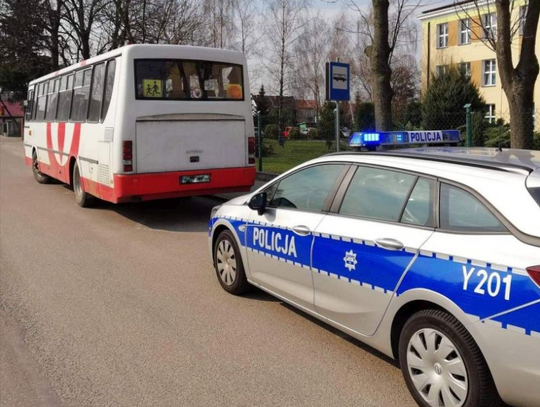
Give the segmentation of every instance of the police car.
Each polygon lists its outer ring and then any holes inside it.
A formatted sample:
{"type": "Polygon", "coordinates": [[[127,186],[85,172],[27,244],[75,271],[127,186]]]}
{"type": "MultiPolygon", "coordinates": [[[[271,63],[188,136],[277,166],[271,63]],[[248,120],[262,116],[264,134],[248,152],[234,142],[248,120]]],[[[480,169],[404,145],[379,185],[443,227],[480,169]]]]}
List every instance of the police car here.
{"type": "Polygon", "coordinates": [[[310,161],[280,176],[253,193],[233,200],[213,209],[209,227],[209,242],[218,280],[224,289],[233,294],[243,294],[253,285],[285,301],[390,356],[399,360],[407,386],[420,406],[483,407],[500,405],[501,401],[517,406],[540,407],[540,151],[444,148],[426,148],[386,152],[346,153],[326,156],[310,161]]]}

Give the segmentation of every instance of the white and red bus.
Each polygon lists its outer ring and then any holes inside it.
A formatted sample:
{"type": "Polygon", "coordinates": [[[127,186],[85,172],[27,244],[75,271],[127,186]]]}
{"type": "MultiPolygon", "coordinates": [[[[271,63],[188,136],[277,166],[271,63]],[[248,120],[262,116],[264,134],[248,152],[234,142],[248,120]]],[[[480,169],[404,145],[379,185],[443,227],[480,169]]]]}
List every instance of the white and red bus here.
{"type": "Polygon", "coordinates": [[[254,133],[246,59],[241,53],[208,48],[168,45],[128,45],[32,81],[29,86],[24,142],[26,163],[33,168],[35,179],[41,183],[48,183],[52,177],[73,186],[77,202],[82,206],[88,206],[94,197],[115,203],[209,194],[249,191],[255,180],[254,133]]]}

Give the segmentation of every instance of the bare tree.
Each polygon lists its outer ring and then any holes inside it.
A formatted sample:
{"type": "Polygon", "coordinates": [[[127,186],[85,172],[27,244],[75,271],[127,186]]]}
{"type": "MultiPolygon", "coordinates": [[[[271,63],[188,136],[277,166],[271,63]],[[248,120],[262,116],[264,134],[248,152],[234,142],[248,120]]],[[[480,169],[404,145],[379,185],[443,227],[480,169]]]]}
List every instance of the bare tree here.
{"type": "Polygon", "coordinates": [[[518,5],[512,0],[488,0],[484,3],[477,0],[471,0],[475,6],[471,9],[456,2],[457,11],[464,11],[475,24],[481,26],[481,35],[474,34],[473,38],[483,40],[488,47],[495,51],[499,75],[501,80],[502,87],[507,97],[510,111],[510,124],[511,144],[512,148],[531,148],[533,143],[534,127],[533,111],[534,107],[534,88],[540,70],[538,59],[535,53],[536,40],[540,15],[540,1],[536,0],[528,2],[525,12],[516,13],[514,9],[518,5]],[[513,41],[519,38],[519,31],[523,32],[518,62],[515,66],[512,56],[512,47],[513,41]],[[496,11],[497,28],[494,28],[490,19],[484,16],[496,11]]]}
{"type": "Polygon", "coordinates": [[[330,34],[330,28],[324,17],[319,13],[313,14],[308,14],[303,17],[302,28],[294,47],[295,68],[294,73],[295,80],[294,82],[295,94],[305,98],[307,94],[314,99],[317,115],[321,108],[325,83],[325,64],[329,50],[330,43],[328,41],[330,34]]]}
{"type": "Polygon", "coordinates": [[[292,47],[297,39],[299,34],[299,30],[302,24],[302,14],[306,5],[306,0],[271,0],[266,14],[265,26],[264,30],[268,40],[269,51],[266,55],[268,62],[267,66],[269,76],[277,82],[278,94],[278,122],[279,133],[280,135],[283,127],[283,97],[286,89],[288,88],[293,59],[293,54],[292,47]]]}
{"type": "Polygon", "coordinates": [[[233,0],[204,0],[203,7],[203,16],[207,19],[210,30],[209,33],[211,41],[210,45],[216,48],[225,48],[227,47],[232,36],[232,31],[234,27],[233,22],[233,0]]]}
{"type": "Polygon", "coordinates": [[[378,130],[392,130],[392,100],[395,94],[391,84],[392,72],[392,60],[395,50],[411,39],[415,42],[416,29],[411,23],[411,18],[418,9],[423,4],[423,0],[372,0],[372,8],[369,12],[362,8],[356,0],[343,0],[351,9],[357,12],[362,24],[358,27],[364,30],[360,33],[369,37],[371,43],[365,48],[364,52],[369,59],[371,71],[371,94],[375,109],[376,125],[378,130]]]}
{"type": "Polygon", "coordinates": [[[66,10],[65,19],[68,26],[65,29],[65,33],[74,43],[77,51],[77,55],[85,59],[91,58],[92,52],[92,36],[97,33],[94,30],[107,5],[112,0],[66,0],[66,10]]]}
{"type": "Polygon", "coordinates": [[[233,0],[233,7],[238,41],[233,48],[243,53],[248,57],[261,38],[258,34],[258,23],[257,19],[259,11],[257,1],[251,0],[233,0]]]}

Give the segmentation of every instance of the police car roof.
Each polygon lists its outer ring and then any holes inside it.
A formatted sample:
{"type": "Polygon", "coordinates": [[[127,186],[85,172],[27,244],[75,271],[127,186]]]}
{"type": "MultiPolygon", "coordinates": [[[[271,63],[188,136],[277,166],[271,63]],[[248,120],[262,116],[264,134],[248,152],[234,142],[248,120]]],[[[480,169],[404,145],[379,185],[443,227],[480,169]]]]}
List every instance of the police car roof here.
{"type": "Polygon", "coordinates": [[[349,155],[349,154],[386,156],[425,160],[470,166],[487,168],[496,170],[526,174],[533,172],[540,169],[540,151],[513,149],[477,148],[447,147],[428,147],[424,148],[414,148],[375,152],[341,153],[335,153],[330,155],[349,155]]]}

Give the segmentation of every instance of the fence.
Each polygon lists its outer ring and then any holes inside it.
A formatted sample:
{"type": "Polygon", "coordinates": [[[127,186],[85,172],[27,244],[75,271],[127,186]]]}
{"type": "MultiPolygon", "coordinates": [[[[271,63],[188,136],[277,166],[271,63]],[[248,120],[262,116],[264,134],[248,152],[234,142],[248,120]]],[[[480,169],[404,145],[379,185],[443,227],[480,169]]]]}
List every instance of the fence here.
{"type": "MultiPolygon", "coordinates": [[[[309,126],[301,128],[284,123],[282,127],[288,134],[288,138],[278,135],[278,125],[276,117],[255,117],[256,130],[260,129],[261,143],[257,135],[257,168],[258,172],[282,173],[304,162],[321,156],[336,151],[335,132],[332,122],[327,126],[321,123],[316,127],[309,126]]],[[[437,114],[421,117],[416,120],[411,120],[404,124],[395,124],[395,130],[460,130],[462,141],[459,145],[466,146],[468,141],[470,146],[510,148],[510,139],[509,112],[470,112],[469,118],[464,108],[463,112],[437,114]]],[[[534,138],[528,148],[540,150],[540,123],[534,122],[534,138]]],[[[349,150],[347,138],[343,133],[340,142],[340,152],[349,150]]],[[[532,113],[534,119],[538,111],[532,113]]]]}

